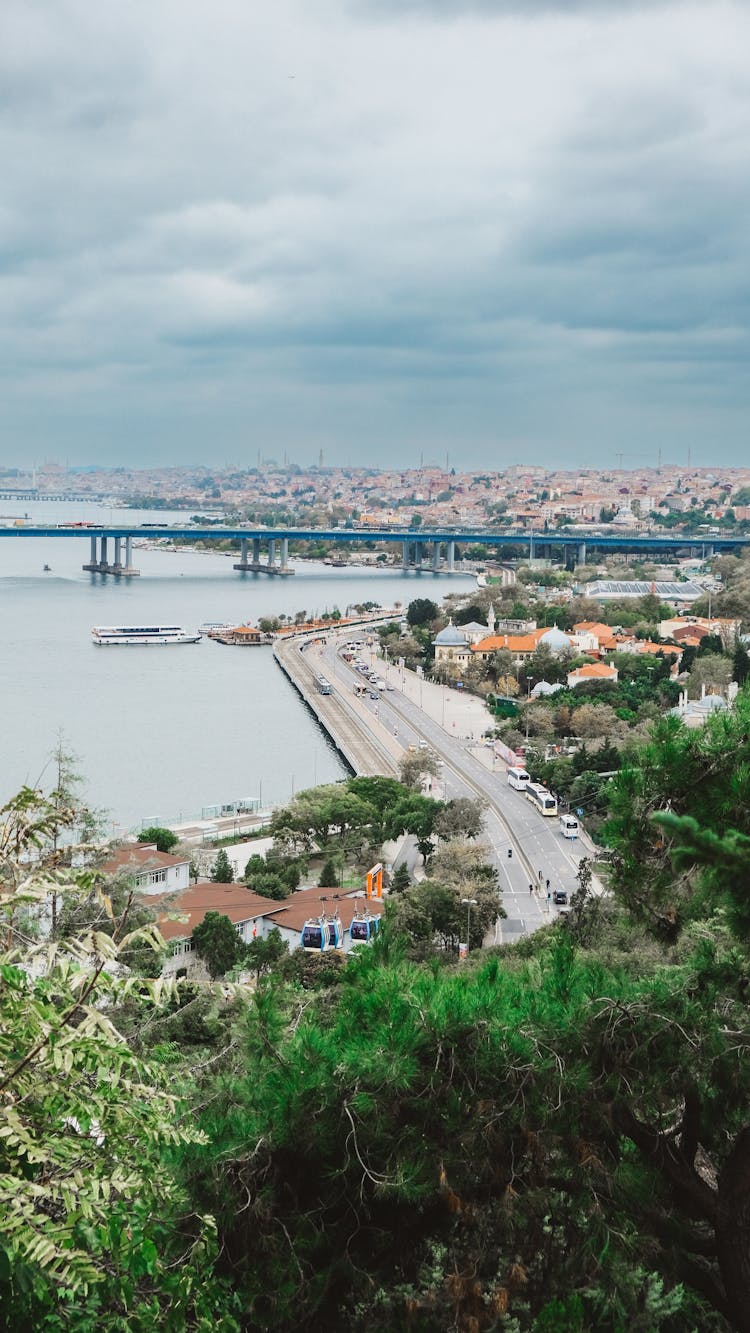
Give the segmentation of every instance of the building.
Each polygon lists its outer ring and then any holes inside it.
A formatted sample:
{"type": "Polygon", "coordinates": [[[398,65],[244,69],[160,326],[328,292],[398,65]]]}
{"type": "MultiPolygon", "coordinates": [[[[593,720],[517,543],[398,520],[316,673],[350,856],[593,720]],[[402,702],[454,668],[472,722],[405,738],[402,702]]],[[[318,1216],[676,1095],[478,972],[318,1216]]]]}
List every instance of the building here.
{"type": "Polygon", "coordinates": [[[217,912],[228,917],[243,942],[248,943],[254,938],[267,934],[277,913],[284,907],[283,903],[255,894],[242,883],[220,884],[206,881],[198,883],[179,893],[164,893],[155,898],[150,895],[148,905],[156,909],[158,930],[170,947],[170,954],[164,964],[162,975],[171,976],[182,974],[205,976],[205,969],[196,952],[192,936],[194,930],[204,919],[208,912],[217,912]]]}
{"type": "Polygon", "coordinates": [[[505,650],[510,652],[515,663],[519,664],[529,659],[539,647],[547,647],[555,656],[572,653],[576,645],[570,635],[553,626],[548,628],[543,627],[523,635],[494,634],[471,646],[471,652],[476,654],[482,660],[487,660],[496,652],[505,650]]]}
{"type": "Polygon", "coordinates": [[[708,635],[716,635],[720,637],[725,650],[731,650],[735,647],[741,627],[741,620],[724,617],[705,617],[685,615],[662,621],[659,625],[659,633],[662,638],[673,639],[677,642],[685,644],[697,642],[708,635]]]}
{"type": "Polygon", "coordinates": [[[605,681],[616,683],[618,679],[618,671],[616,667],[602,662],[596,662],[583,665],[568,673],[567,678],[568,688],[575,688],[579,685],[596,681],[605,681]]]}
{"type": "Polygon", "coordinates": [[[454,624],[452,618],[446,627],[437,634],[433,642],[436,666],[448,665],[455,670],[463,671],[471,659],[471,650],[474,645],[495,632],[495,617],[494,608],[490,606],[487,625],[476,622],[470,622],[459,627],[454,624]]]}
{"type": "Polygon", "coordinates": [[[705,595],[705,588],[693,581],[655,581],[596,580],[577,589],[582,595],[597,601],[620,600],[629,600],[654,595],[663,601],[686,605],[696,601],[705,595]]]}
{"type": "Polygon", "coordinates": [[[170,893],[186,889],[190,886],[190,862],[188,858],[159,852],[154,844],[125,844],[99,868],[107,875],[123,874],[132,879],[137,890],[146,895],[170,893]]]}

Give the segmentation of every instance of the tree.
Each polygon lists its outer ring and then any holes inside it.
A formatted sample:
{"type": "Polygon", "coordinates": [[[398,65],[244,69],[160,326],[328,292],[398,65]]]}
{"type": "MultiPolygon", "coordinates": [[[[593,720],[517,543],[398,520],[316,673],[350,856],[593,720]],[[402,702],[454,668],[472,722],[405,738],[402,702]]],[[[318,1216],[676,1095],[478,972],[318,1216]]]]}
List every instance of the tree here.
{"type": "Polygon", "coordinates": [[[194,1150],[202,1139],[175,1093],[170,1071],[133,1052],[116,1025],[118,1007],[127,1001],[143,1022],[176,993],[175,985],[122,975],[121,954],[141,943],[161,946],[153,925],[130,932],[130,897],[117,918],[98,876],[89,870],[59,868],[49,850],[54,832],[71,828],[75,815],[38,791],[26,787],[0,810],[0,936],[0,1143],[0,1309],[7,1329],[120,1330],[125,1327],[199,1328],[210,1315],[217,1329],[237,1333],[225,1290],[212,1272],[215,1228],[211,1217],[191,1217],[181,1188],[166,1161],[180,1144],[194,1150]],[[77,899],[97,893],[105,916],[113,914],[111,934],[89,928],[65,941],[31,943],[15,929],[21,912],[47,918],[52,887],[65,909],[77,899]]]}
{"type": "Polygon", "coordinates": [[[292,890],[281,874],[269,868],[264,873],[254,874],[248,886],[259,895],[277,901],[282,901],[289,897],[292,890]]]}
{"type": "Polygon", "coordinates": [[[574,735],[587,739],[596,738],[618,734],[621,725],[613,708],[606,704],[583,704],[573,711],[570,724],[574,735]]]}
{"type": "Polygon", "coordinates": [[[243,963],[258,976],[274,968],[277,963],[288,955],[288,948],[277,927],[273,927],[266,937],[258,937],[245,946],[243,963]]]}
{"type": "Polygon", "coordinates": [[[170,853],[179,841],[178,835],[171,830],[160,826],[151,826],[138,833],[138,842],[148,844],[154,844],[160,853],[170,853]]]}
{"type": "Polygon", "coordinates": [[[406,862],[401,862],[396,868],[391,882],[390,889],[390,894],[400,894],[407,890],[411,884],[411,877],[406,862]]]}
{"type": "Polygon", "coordinates": [[[699,698],[704,686],[709,690],[724,692],[731,679],[733,662],[729,657],[712,654],[706,654],[695,659],[688,678],[688,692],[691,698],[699,698]]]}
{"type": "Polygon", "coordinates": [[[377,815],[371,806],[345,784],[334,783],[303,790],[284,808],[274,813],[271,823],[271,832],[277,840],[284,840],[291,846],[310,852],[316,845],[325,849],[332,839],[339,841],[349,834],[360,835],[376,821],[377,815]]]}
{"type": "Polygon", "coordinates": [[[425,862],[434,850],[433,832],[435,819],[442,806],[437,802],[414,791],[409,791],[394,806],[389,813],[385,826],[387,839],[394,839],[405,832],[415,836],[419,850],[425,862]]]}
{"type": "Polygon", "coordinates": [[[321,869],[318,885],[321,888],[338,887],[340,880],[340,875],[333,859],[329,856],[325,860],[321,869]]]}
{"type": "Polygon", "coordinates": [[[424,778],[437,776],[439,769],[437,758],[434,752],[425,748],[425,749],[408,750],[399,761],[399,773],[402,786],[412,790],[421,790],[424,778]]]}
{"type": "Polygon", "coordinates": [[[739,685],[743,685],[747,680],[750,675],[750,656],[744,643],[738,642],[734,652],[733,663],[733,678],[739,685]]]}
{"type": "Polygon", "coordinates": [[[220,848],[213,866],[210,877],[213,883],[232,883],[234,878],[231,864],[224,848],[220,848]]]}
{"type": "Polygon", "coordinates": [[[211,977],[215,979],[223,976],[235,967],[241,956],[243,947],[235,927],[227,916],[215,911],[208,911],[201,922],[193,928],[192,937],[197,954],[205,963],[211,977]]]}
{"type": "Polygon", "coordinates": [[[448,802],[439,812],[434,821],[434,832],[442,840],[461,838],[474,839],[480,836],[483,828],[484,807],[481,801],[463,797],[459,797],[448,802]]]}
{"type": "Polygon", "coordinates": [[[406,614],[406,618],[410,626],[415,627],[429,625],[438,618],[439,612],[437,605],[431,600],[426,598],[418,598],[409,603],[406,614]]]}

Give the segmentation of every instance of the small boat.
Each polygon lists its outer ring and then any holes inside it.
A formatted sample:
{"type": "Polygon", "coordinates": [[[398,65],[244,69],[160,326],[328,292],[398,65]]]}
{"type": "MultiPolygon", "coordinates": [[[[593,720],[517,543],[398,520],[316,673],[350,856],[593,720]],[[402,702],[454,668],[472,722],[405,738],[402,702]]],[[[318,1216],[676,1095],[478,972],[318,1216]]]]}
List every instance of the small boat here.
{"type": "Polygon", "coordinates": [[[179,626],[169,625],[165,626],[159,625],[93,627],[91,633],[94,644],[98,646],[138,646],[183,644],[199,642],[202,636],[199,632],[190,632],[179,626]]]}
{"type": "Polygon", "coordinates": [[[50,565],[45,563],[43,567],[43,572],[51,572],[51,567],[49,566],[50,565]]]}

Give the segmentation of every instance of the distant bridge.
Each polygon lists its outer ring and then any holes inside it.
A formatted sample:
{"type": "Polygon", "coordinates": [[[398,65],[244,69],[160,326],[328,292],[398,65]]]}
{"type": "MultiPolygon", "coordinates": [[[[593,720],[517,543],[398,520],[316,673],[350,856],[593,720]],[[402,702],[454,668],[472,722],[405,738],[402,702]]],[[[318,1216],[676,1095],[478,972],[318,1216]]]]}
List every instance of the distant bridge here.
{"type": "Polygon", "coordinates": [[[94,573],[130,577],[137,574],[132,562],[132,540],[165,538],[175,541],[208,541],[231,540],[240,542],[240,556],[234,570],[285,576],[294,573],[289,564],[289,542],[302,541],[350,544],[374,542],[402,546],[402,568],[454,572],[456,546],[512,547],[530,558],[549,556],[555,548],[573,554],[578,563],[585,563],[589,551],[614,551],[658,557],[684,551],[706,558],[720,552],[731,552],[750,545],[750,536],[672,533],[663,537],[643,534],[545,532],[539,531],[509,532],[451,529],[384,530],[199,526],[92,524],[35,525],[20,523],[0,528],[0,538],[89,538],[91,559],[82,568],[94,573]]]}

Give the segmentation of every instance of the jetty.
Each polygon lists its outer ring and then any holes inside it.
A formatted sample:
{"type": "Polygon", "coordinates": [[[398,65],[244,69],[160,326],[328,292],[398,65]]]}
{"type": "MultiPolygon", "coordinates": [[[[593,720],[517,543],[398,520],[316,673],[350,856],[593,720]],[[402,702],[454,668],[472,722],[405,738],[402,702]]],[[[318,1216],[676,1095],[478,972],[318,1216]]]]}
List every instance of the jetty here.
{"type": "MultiPolygon", "coordinates": [[[[289,633],[275,640],[273,653],[280,667],[328,735],[354,775],[359,776],[398,776],[398,757],[402,751],[383,730],[382,738],[359,714],[348,693],[334,682],[326,682],[329,691],[323,694],[318,686],[319,673],[307,657],[307,650],[326,633],[319,629],[298,634],[289,633]]],[[[387,615],[356,622],[351,620],[344,626],[349,629],[360,623],[363,630],[394,620],[394,612],[387,615]]],[[[334,628],[342,629],[340,621],[334,628]]]]}

